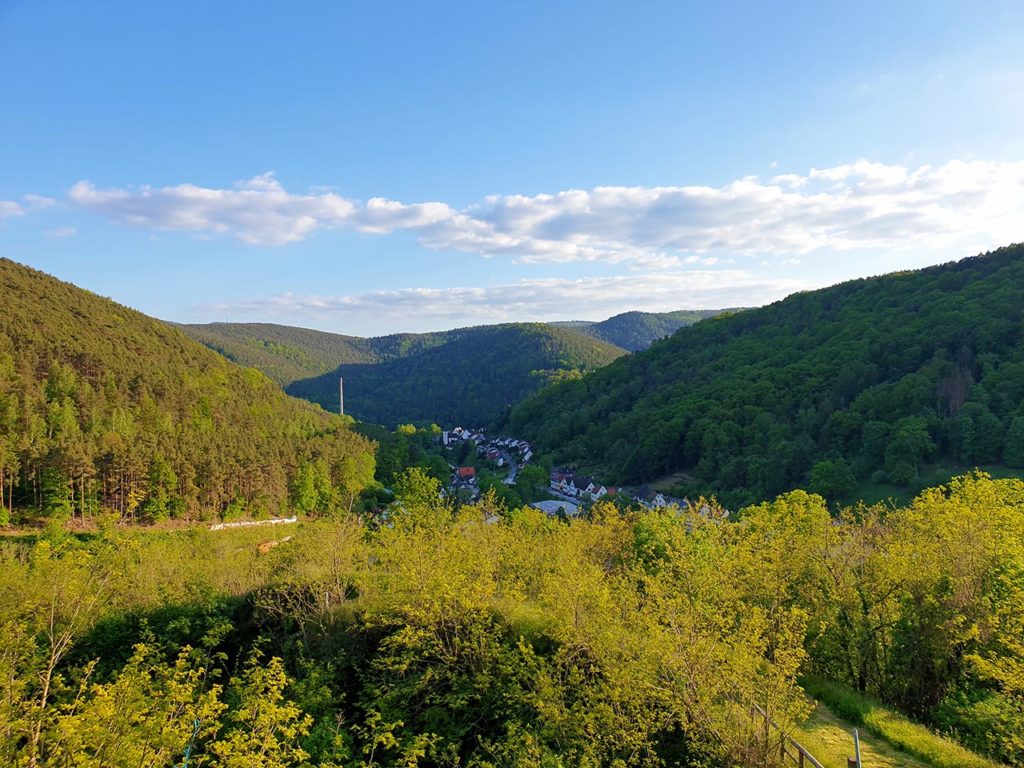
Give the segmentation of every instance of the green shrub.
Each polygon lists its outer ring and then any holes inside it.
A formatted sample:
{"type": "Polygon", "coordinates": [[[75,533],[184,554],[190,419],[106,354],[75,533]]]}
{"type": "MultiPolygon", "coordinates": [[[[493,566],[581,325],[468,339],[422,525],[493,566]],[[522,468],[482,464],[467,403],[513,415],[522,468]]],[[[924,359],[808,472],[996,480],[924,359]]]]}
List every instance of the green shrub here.
{"type": "Polygon", "coordinates": [[[1024,765],[1024,710],[1014,698],[998,691],[986,690],[954,691],[943,700],[936,713],[936,721],[943,729],[957,733],[961,741],[970,746],[989,751],[995,756],[1011,765],[1024,765]]]}

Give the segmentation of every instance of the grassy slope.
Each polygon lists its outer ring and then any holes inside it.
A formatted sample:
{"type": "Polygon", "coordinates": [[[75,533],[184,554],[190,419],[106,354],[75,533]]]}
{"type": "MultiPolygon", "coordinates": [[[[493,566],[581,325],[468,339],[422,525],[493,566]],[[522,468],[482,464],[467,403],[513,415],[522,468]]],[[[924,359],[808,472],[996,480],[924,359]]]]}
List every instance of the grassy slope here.
{"type": "Polygon", "coordinates": [[[859,483],[855,491],[846,498],[839,500],[841,505],[854,505],[861,501],[869,505],[881,502],[891,502],[898,506],[906,506],[917,496],[921,489],[948,484],[951,479],[979,469],[997,479],[1015,478],[1024,480],[1024,469],[1011,468],[1002,465],[960,466],[943,466],[930,467],[921,474],[921,478],[916,487],[904,487],[885,482],[877,482],[869,478],[859,483]]]}
{"type": "Polygon", "coordinates": [[[796,738],[828,768],[832,765],[845,766],[845,756],[852,753],[852,729],[861,728],[862,746],[862,762],[864,766],[932,766],[936,768],[998,768],[1001,764],[971,752],[959,744],[909,720],[871,698],[840,684],[815,678],[808,678],[803,681],[804,689],[820,703],[796,738]],[[865,748],[878,757],[869,760],[865,748]]]}
{"type": "MultiPolygon", "coordinates": [[[[808,719],[798,730],[794,737],[826,768],[846,768],[846,759],[854,754],[852,731],[856,726],[838,717],[819,702],[808,719]]],[[[862,732],[860,737],[862,764],[867,768],[927,768],[933,764],[915,758],[870,734],[862,732]]]]}

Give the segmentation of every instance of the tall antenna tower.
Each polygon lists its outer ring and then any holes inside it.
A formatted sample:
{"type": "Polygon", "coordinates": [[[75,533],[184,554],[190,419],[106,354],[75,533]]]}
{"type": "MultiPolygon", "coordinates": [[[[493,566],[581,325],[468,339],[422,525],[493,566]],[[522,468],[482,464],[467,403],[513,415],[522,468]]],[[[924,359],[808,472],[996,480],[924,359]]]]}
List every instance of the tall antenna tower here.
{"type": "Polygon", "coordinates": [[[343,416],[345,412],[344,407],[344,390],[343,377],[339,377],[339,413],[343,416]]]}

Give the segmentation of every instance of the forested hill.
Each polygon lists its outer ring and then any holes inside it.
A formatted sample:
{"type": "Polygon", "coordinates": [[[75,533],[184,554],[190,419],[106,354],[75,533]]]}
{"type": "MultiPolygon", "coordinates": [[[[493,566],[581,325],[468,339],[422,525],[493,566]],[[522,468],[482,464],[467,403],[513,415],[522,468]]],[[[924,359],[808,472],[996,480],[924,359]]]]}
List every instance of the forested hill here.
{"type": "MultiPolygon", "coordinates": [[[[220,323],[176,325],[188,335],[231,360],[245,366],[258,368],[282,386],[330,372],[342,364],[378,363],[409,356],[462,338],[470,329],[465,328],[431,333],[402,333],[366,338],[269,323],[220,323]]],[[[601,322],[581,321],[555,322],[548,325],[565,330],[571,330],[628,351],[644,350],[654,341],[705,318],[736,310],[682,310],[662,313],[632,311],[619,314],[601,322]]]]}
{"type": "Polygon", "coordinates": [[[349,396],[346,410],[361,419],[389,424],[405,420],[458,421],[488,424],[511,404],[536,391],[544,382],[601,367],[625,352],[645,349],[653,342],[702,319],[735,310],[682,310],[668,313],[626,312],[601,322],[527,323],[481,326],[428,333],[404,333],[365,338],[268,323],[214,323],[176,326],[193,338],[240,365],[258,368],[291,393],[337,410],[337,377],[345,375],[349,396]]]}
{"type": "Polygon", "coordinates": [[[600,322],[573,322],[557,324],[563,327],[570,327],[586,334],[618,346],[628,351],[639,351],[647,348],[655,341],[670,335],[701,320],[728,312],[741,311],[720,309],[716,310],[683,310],[659,313],[632,311],[619,314],[600,322]]]}
{"type": "Polygon", "coordinates": [[[4,506],[64,517],[113,510],[129,520],[180,515],[277,513],[292,508],[290,492],[297,478],[314,479],[320,492],[315,504],[304,498],[308,511],[359,491],[373,475],[372,444],[350,431],[345,420],[285,394],[259,371],[241,368],[185,336],[178,329],[9,260],[0,260],[0,465],[4,506]]]}
{"type": "Polygon", "coordinates": [[[376,362],[379,357],[365,339],[315,330],[268,323],[212,323],[177,326],[189,336],[233,361],[245,366],[258,368],[283,387],[293,381],[326,373],[341,363],[376,362]]]}
{"type": "Polygon", "coordinates": [[[764,308],[706,320],[578,381],[559,384],[522,403],[512,412],[510,428],[564,460],[604,470],[609,481],[640,482],[680,470],[689,492],[717,492],[733,504],[764,497],[809,481],[818,491],[840,494],[858,478],[912,485],[926,463],[942,460],[970,465],[996,463],[1024,467],[1024,245],[1014,245],[992,253],[928,269],[852,281],[822,290],[798,294],[764,308]]]}
{"type": "Polygon", "coordinates": [[[509,407],[553,380],[578,377],[584,372],[604,366],[624,353],[622,349],[574,331],[535,322],[477,327],[426,335],[430,343],[421,343],[406,350],[406,354],[374,364],[346,364],[325,375],[289,384],[287,391],[334,409],[338,407],[338,376],[345,377],[346,412],[360,419],[390,425],[404,421],[434,421],[439,423],[488,424],[503,415],[509,407]]]}

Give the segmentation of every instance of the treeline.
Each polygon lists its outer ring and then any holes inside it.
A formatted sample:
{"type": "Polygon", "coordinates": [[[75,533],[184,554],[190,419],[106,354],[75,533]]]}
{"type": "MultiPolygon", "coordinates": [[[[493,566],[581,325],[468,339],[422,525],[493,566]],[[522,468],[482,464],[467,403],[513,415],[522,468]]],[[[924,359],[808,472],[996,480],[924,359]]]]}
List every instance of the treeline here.
{"type": "Polygon", "coordinates": [[[356,495],[373,479],[373,444],[350,431],[345,421],[285,395],[259,371],[237,367],[165,324],[13,262],[0,260],[0,419],[0,501],[4,521],[21,512],[60,520],[112,511],[126,521],[219,515],[266,515],[311,506],[303,489],[314,476],[320,488],[314,508],[326,508],[356,495]]]}
{"type": "Polygon", "coordinates": [[[86,543],[62,537],[0,546],[5,599],[0,604],[0,760],[9,765],[79,766],[254,765],[279,766],[771,766],[778,759],[781,736],[750,716],[751,705],[762,706],[787,734],[808,714],[809,706],[796,680],[803,672],[829,677],[878,695],[1009,764],[1024,762],[1024,570],[1024,483],[974,476],[926,493],[906,509],[862,508],[833,520],[821,499],[799,491],[742,511],[734,521],[675,509],[637,513],[598,503],[589,519],[564,523],[528,509],[508,510],[489,499],[453,512],[426,474],[412,470],[396,482],[397,501],[384,527],[346,515],[302,523],[289,541],[261,542],[259,531],[144,533],[114,527],[86,543]]]}
{"type": "MultiPolygon", "coordinates": [[[[294,382],[326,374],[341,365],[380,363],[418,354],[428,349],[458,341],[467,336],[486,334],[501,326],[486,326],[427,333],[401,333],[365,338],[268,323],[218,323],[178,325],[186,334],[235,362],[245,366],[258,368],[283,387],[294,382]]],[[[733,310],[682,310],[662,313],[626,312],[600,322],[576,321],[547,324],[563,330],[571,330],[629,351],[645,349],[654,341],[705,318],[733,310]]]]}
{"type": "Polygon", "coordinates": [[[426,349],[455,340],[471,328],[433,333],[402,333],[367,338],[350,336],[303,328],[265,323],[211,323],[176,325],[188,335],[240,365],[257,368],[283,387],[295,381],[311,378],[331,371],[341,364],[372,364],[416,354],[426,349]]]}
{"type": "Polygon", "coordinates": [[[597,338],[632,352],[646,349],[655,341],[671,335],[680,329],[691,325],[704,319],[728,312],[741,310],[679,310],[670,312],[658,313],[632,311],[619,314],[600,322],[588,323],[575,322],[566,325],[593,337],[597,338]]]}
{"type": "Polygon", "coordinates": [[[797,294],[767,307],[703,321],[641,353],[624,358],[586,378],[547,389],[513,410],[510,430],[529,437],[557,459],[602,469],[611,481],[638,482],[681,470],[692,478],[683,493],[718,492],[729,505],[739,505],[817,480],[819,490],[840,496],[859,480],[872,479],[913,487],[925,467],[937,462],[969,467],[989,464],[1024,465],[1024,245],[937,267],[848,282],[827,289],[797,294]]]}
{"type": "Polygon", "coordinates": [[[187,335],[240,365],[257,368],[282,387],[294,381],[326,373],[342,363],[363,362],[376,362],[380,357],[367,343],[366,339],[302,328],[266,323],[210,323],[176,325],[187,335]]]}
{"type": "Polygon", "coordinates": [[[443,342],[411,349],[401,356],[374,364],[346,364],[322,376],[292,383],[285,390],[290,394],[316,402],[329,410],[338,410],[338,376],[345,378],[346,412],[364,421],[393,426],[403,422],[437,422],[447,424],[490,424],[507,412],[510,405],[521,400],[555,379],[578,376],[608,363],[623,354],[621,349],[577,332],[541,324],[520,324],[472,327],[430,336],[443,342]]]}

